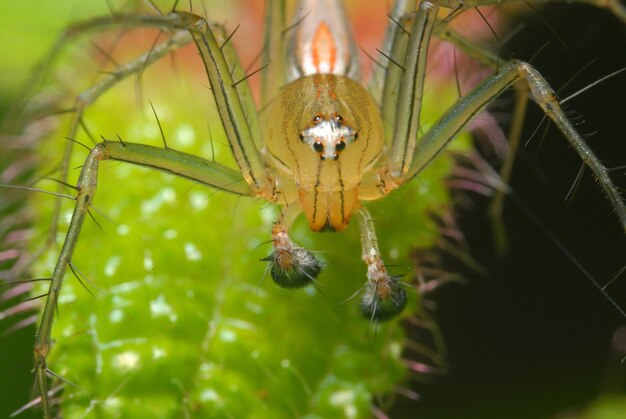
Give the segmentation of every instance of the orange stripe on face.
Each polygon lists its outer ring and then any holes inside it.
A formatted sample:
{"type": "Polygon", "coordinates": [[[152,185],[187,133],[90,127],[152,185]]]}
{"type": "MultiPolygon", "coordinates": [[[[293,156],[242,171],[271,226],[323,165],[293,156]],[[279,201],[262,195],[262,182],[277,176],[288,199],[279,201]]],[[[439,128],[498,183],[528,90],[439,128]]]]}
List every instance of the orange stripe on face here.
{"type": "Polygon", "coordinates": [[[313,82],[315,89],[316,98],[319,99],[322,97],[322,78],[318,75],[320,74],[314,74],[313,77],[313,82]]]}
{"type": "Polygon", "coordinates": [[[319,73],[332,73],[336,64],[337,54],[337,49],[335,40],[330,29],[326,23],[322,22],[318,27],[313,38],[312,45],[313,64],[319,73]]]}

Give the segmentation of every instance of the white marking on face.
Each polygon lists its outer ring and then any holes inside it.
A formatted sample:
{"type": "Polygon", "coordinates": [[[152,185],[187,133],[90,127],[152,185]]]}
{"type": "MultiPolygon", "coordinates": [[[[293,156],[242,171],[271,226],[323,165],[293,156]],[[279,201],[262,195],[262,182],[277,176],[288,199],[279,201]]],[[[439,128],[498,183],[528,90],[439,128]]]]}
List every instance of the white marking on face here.
{"type": "Polygon", "coordinates": [[[301,140],[310,146],[315,151],[319,153],[322,160],[330,159],[331,160],[337,160],[341,151],[345,149],[346,145],[354,142],[357,138],[357,132],[350,126],[343,124],[343,118],[338,115],[327,119],[317,116],[313,119],[315,125],[302,131],[300,136],[301,140]]]}

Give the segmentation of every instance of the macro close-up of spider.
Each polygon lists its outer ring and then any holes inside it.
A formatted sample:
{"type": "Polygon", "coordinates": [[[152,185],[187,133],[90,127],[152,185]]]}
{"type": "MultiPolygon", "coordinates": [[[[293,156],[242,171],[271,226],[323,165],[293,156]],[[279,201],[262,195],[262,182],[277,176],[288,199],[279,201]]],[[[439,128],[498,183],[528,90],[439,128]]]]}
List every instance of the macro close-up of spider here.
{"type": "MultiPolygon", "coordinates": [[[[515,154],[548,124],[581,168],[563,176],[574,190],[589,177],[609,227],[620,241],[626,228],[626,207],[607,163],[596,155],[569,104],[605,78],[589,79],[564,97],[532,61],[541,50],[519,60],[507,51],[515,35],[499,38],[516,9],[488,8],[499,0],[395,2],[370,8],[331,0],[252,2],[102,2],[88,7],[72,4],[8,10],[6,16],[31,16],[56,24],[23,35],[33,75],[6,76],[5,86],[25,84],[5,111],[0,186],[4,249],[0,249],[3,289],[0,317],[9,335],[35,330],[34,350],[11,361],[28,364],[24,376],[34,382],[30,396],[12,403],[8,413],[71,417],[387,417],[399,395],[413,402],[421,397],[409,383],[429,381],[448,372],[444,336],[431,312],[438,306],[427,296],[448,282],[465,282],[464,276],[441,267],[441,252],[481,278],[489,275],[456,222],[455,208],[468,205],[467,193],[489,197],[489,244],[503,254],[516,249],[517,234],[503,222],[504,203],[514,199],[548,240],[613,313],[615,325],[624,320],[621,302],[606,289],[605,271],[598,282],[575,253],[520,200],[510,182],[515,154]],[[530,133],[525,126],[528,106],[542,114],[530,133]]],[[[626,7],[618,1],[583,0],[590,7],[623,31],[626,7]]],[[[606,273],[620,269],[622,248],[608,246],[606,273]]],[[[608,83],[622,76],[622,67],[604,73],[608,83]]]]}

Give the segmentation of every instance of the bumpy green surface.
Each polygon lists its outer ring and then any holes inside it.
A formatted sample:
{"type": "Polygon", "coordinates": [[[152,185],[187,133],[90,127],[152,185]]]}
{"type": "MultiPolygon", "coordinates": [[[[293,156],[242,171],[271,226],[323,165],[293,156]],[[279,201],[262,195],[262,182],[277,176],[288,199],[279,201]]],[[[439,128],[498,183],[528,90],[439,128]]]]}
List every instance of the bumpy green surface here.
{"type": "MultiPolygon", "coordinates": [[[[360,258],[360,244],[356,219],[345,233],[312,234],[301,219],[297,222],[292,235],[295,242],[317,252],[327,265],[319,278],[318,289],[282,290],[273,283],[260,259],[270,253],[270,231],[279,209],[260,201],[220,193],[165,174],[116,162],[102,162],[95,205],[109,220],[92,210],[103,231],[88,218],[71,261],[90,282],[91,296],[70,272],[66,276],[53,332],[54,341],[48,364],[50,369],[78,386],[64,385],[61,407],[64,417],[81,417],[87,413],[102,417],[264,417],[368,417],[374,395],[392,391],[408,375],[401,360],[404,332],[397,321],[374,327],[359,315],[358,297],[342,304],[363,285],[366,269],[360,258]]],[[[95,136],[160,145],[160,133],[147,101],[154,103],[170,147],[211,158],[233,167],[232,161],[201,74],[185,68],[188,62],[183,59],[179,77],[173,75],[167,63],[143,75],[144,109],[137,111],[134,80],[126,81],[102,97],[87,113],[84,123],[95,136]],[[209,140],[208,124],[212,128],[213,146],[209,140]]],[[[419,180],[369,207],[375,217],[383,256],[395,275],[411,272],[407,258],[410,248],[430,246],[436,238],[436,227],[425,213],[445,211],[448,196],[441,182],[451,166],[445,157],[435,162],[419,180]]],[[[73,96],[93,82],[93,70],[76,65],[81,49],[62,58],[55,77],[62,81],[64,104],[70,107],[73,96]]],[[[50,120],[57,131],[40,146],[44,171],[58,163],[67,129],[67,115],[50,120]]],[[[39,210],[38,238],[46,236],[54,197],[35,194],[31,205],[39,210]]],[[[46,254],[34,268],[34,277],[49,276],[57,257],[56,249],[46,254]]],[[[67,201],[62,212],[61,233],[65,233],[73,204],[67,201]]],[[[76,145],[71,167],[81,166],[87,151],[76,145]]],[[[420,311],[419,298],[410,289],[408,313],[420,311]]],[[[91,143],[83,130],[76,139],[87,144],[91,143]]],[[[73,170],[71,183],[75,182],[79,169],[73,170]]],[[[40,185],[55,190],[54,183],[40,185]]],[[[58,234],[59,248],[65,234],[58,234]]]]}
{"type": "MultiPolygon", "coordinates": [[[[288,417],[296,415],[366,417],[374,393],[390,392],[406,373],[400,360],[404,335],[396,321],[375,329],[358,314],[358,298],[339,304],[361,287],[365,277],[356,222],[343,234],[312,234],[300,219],[293,233],[294,240],[319,254],[327,266],[318,281],[324,295],[313,287],[302,290],[283,290],[273,284],[261,259],[269,253],[268,237],[278,211],[266,203],[219,193],[161,173],[107,161],[101,167],[95,207],[107,215],[115,225],[94,212],[105,233],[88,219],[72,261],[95,286],[91,297],[71,274],[66,276],[54,332],[55,345],[50,357],[50,368],[81,387],[65,386],[63,409],[67,417],[81,416],[88,409],[108,417],[123,411],[125,416],[180,417],[184,412],[220,417],[288,417]]],[[[444,208],[445,193],[434,179],[444,175],[446,164],[439,162],[422,181],[392,196],[384,203],[372,204],[387,264],[406,266],[409,247],[426,245],[433,240],[434,226],[424,214],[425,208],[444,208]]],[[[193,120],[184,104],[175,108],[153,98],[171,147],[206,154],[204,119],[193,120]]],[[[113,94],[108,102],[90,114],[89,127],[95,133],[115,130],[127,141],[159,142],[158,130],[151,118],[128,125],[118,123],[128,105],[113,94]]],[[[52,252],[37,268],[44,275],[50,272],[57,252],[52,252]]],[[[35,206],[49,207],[51,197],[37,196],[35,206]]],[[[45,144],[45,149],[52,154],[62,141],[45,144]]],[[[77,151],[73,166],[81,165],[82,149],[77,151]]],[[[411,292],[411,310],[416,309],[416,295],[411,292]]],[[[400,267],[395,272],[406,272],[408,268],[400,267]]],[[[50,217],[42,210],[42,221],[50,217]]],[[[64,219],[71,213],[67,206],[64,219]]]]}

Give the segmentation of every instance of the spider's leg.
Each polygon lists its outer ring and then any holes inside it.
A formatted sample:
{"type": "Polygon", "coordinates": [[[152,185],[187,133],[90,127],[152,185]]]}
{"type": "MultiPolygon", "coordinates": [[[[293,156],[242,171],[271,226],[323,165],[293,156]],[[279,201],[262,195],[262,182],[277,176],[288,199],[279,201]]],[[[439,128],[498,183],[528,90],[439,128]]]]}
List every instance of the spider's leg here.
{"type": "MultiPolygon", "coordinates": [[[[445,7],[456,11],[460,11],[478,7],[480,6],[497,5],[504,3],[522,2],[522,0],[436,0],[436,3],[442,7],[445,7]]],[[[599,8],[603,8],[608,10],[618,18],[624,22],[626,22],[626,6],[618,0],[572,0],[571,2],[578,3],[588,4],[599,8]]],[[[570,2],[566,0],[543,0],[543,3],[570,2]]]]}
{"type": "MultiPolygon", "coordinates": [[[[500,177],[503,185],[507,184],[510,178],[520,140],[529,95],[531,86],[524,82],[518,82],[513,85],[516,91],[516,100],[507,137],[509,141],[509,147],[500,170],[500,177]]],[[[453,44],[468,55],[478,60],[482,63],[497,70],[504,60],[476,44],[454,31],[444,22],[438,22],[434,31],[434,35],[453,44]]],[[[505,252],[507,245],[506,232],[501,217],[506,192],[505,188],[496,188],[489,210],[491,215],[497,249],[505,252]]],[[[437,5],[458,11],[488,5],[500,4],[502,2],[495,0],[470,0],[466,1],[452,0],[436,0],[437,5]]],[[[605,1],[601,0],[575,0],[595,7],[607,9],[623,22],[626,22],[626,6],[618,0],[605,1]]],[[[604,186],[604,177],[595,172],[593,173],[603,186],[623,224],[623,205],[616,203],[615,194],[606,190],[615,189],[611,184],[604,186]]],[[[555,3],[560,0],[547,0],[555,3]]],[[[577,149],[584,161],[581,151],[577,149]]],[[[508,0],[511,2],[519,0],[508,0]]]]}
{"type": "Polygon", "coordinates": [[[396,28],[393,33],[391,42],[387,48],[380,52],[386,59],[387,65],[379,72],[384,72],[383,77],[383,83],[380,100],[381,106],[381,115],[383,123],[384,134],[387,145],[390,146],[394,135],[394,129],[397,115],[398,99],[400,95],[400,86],[403,76],[406,72],[404,67],[411,26],[411,15],[405,13],[387,25],[396,28]]]}
{"type": "Polygon", "coordinates": [[[300,207],[296,205],[291,205],[285,207],[280,219],[274,226],[272,230],[272,253],[267,257],[261,260],[269,262],[269,271],[272,278],[279,286],[286,288],[301,288],[313,283],[322,270],[323,264],[314,256],[312,252],[301,247],[293,243],[288,234],[289,229],[301,211],[300,207]]]}
{"type": "Polygon", "coordinates": [[[160,148],[141,144],[104,141],[92,149],[83,166],[77,184],[76,203],[64,242],[52,275],[41,322],[36,336],[34,348],[35,370],[38,389],[41,397],[41,403],[45,418],[51,417],[51,408],[48,397],[48,384],[47,377],[50,372],[47,368],[46,359],[51,347],[51,333],[54,316],[64,276],[72,258],[84,220],[93,201],[96,191],[99,162],[103,160],[114,160],[131,163],[161,170],[218,189],[241,195],[252,196],[253,192],[238,172],[218,164],[195,156],[168,148],[160,148]]]}
{"type": "MultiPolygon", "coordinates": [[[[586,164],[592,171],[614,207],[624,229],[626,229],[626,207],[608,174],[606,169],[576,131],[560,107],[553,91],[543,77],[529,64],[519,61],[507,62],[498,72],[456,103],[441,119],[438,123],[427,132],[416,147],[416,137],[419,124],[427,48],[435,25],[438,6],[425,1],[420,4],[412,24],[408,41],[396,41],[407,42],[407,50],[402,64],[390,62],[386,79],[386,85],[393,83],[395,78],[390,72],[392,67],[401,66],[402,75],[395,109],[395,122],[389,160],[381,176],[380,189],[383,194],[412,178],[427,165],[447,144],[452,138],[462,130],[473,117],[481,111],[496,97],[516,82],[522,81],[530,91],[531,97],[539,104],[567,138],[586,164]]],[[[487,62],[498,62],[497,57],[492,56],[469,43],[464,43],[465,49],[471,50],[473,55],[487,62]]],[[[522,124],[524,106],[522,102],[516,116],[516,124],[522,124]]],[[[383,96],[383,112],[387,106],[393,106],[393,100],[386,102],[383,96]]],[[[406,36],[405,31],[398,31],[395,37],[406,36]]],[[[479,0],[475,6],[493,2],[479,0]]],[[[449,8],[447,3],[437,2],[449,8]]]]}
{"type": "Polygon", "coordinates": [[[250,108],[241,100],[238,89],[239,82],[233,78],[223,50],[207,21],[197,15],[181,12],[176,12],[169,15],[178,19],[177,27],[188,29],[195,41],[205,66],[211,88],[231,149],[244,177],[256,195],[267,199],[271,201],[275,200],[275,185],[261,158],[260,154],[255,145],[254,133],[251,127],[259,124],[249,122],[249,119],[257,119],[256,113],[247,115],[245,110],[250,108]]]}
{"type": "MultiPolygon", "coordinates": [[[[523,83],[514,83],[515,95],[515,103],[510,123],[509,131],[507,135],[508,140],[508,148],[500,169],[499,176],[502,184],[508,185],[511,178],[516,155],[519,148],[521,138],[529,99],[529,94],[528,85],[523,83]]],[[[494,232],[495,248],[502,254],[506,253],[508,246],[508,241],[502,213],[503,211],[506,194],[506,190],[502,188],[496,188],[490,206],[489,211],[494,232]]]]}
{"type": "Polygon", "coordinates": [[[224,27],[211,24],[211,29],[215,35],[225,59],[230,69],[230,73],[240,99],[243,110],[244,119],[248,126],[257,149],[261,148],[263,144],[263,138],[259,119],[256,117],[257,113],[257,108],[252,91],[247,79],[259,72],[264,75],[266,70],[266,63],[262,65],[254,62],[251,64],[252,68],[243,68],[238,57],[237,51],[232,39],[236,34],[236,29],[227,34],[224,27]]]}
{"type": "Polygon", "coordinates": [[[605,192],[615,210],[623,228],[626,229],[626,207],[616,187],[609,176],[606,167],[601,163],[576,130],[561,108],[553,90],[539,72],[526,62],[514,60],[507,63],[495,74],[484,81],[477,87],[461,99],[444,114],[440,120],[424,135],[416,149],[409,169],[403,180],[410,180],[429,164],[449,143],[459,132],[465,129],[470,120],[479,113],[496,97],[516,82],[523,81],[528,85],[533,99],[556,125],[580,156],[586,166],[588,166],[605,192]]]}
{"type": "MultiPolygon", "coordinates": [[[[92,104],[104,93],[116,84],[130,76],[138,73],[142,71],[151,64],[157,61],[174,50],[187,44],[192,40],[189,34],[181,31],[175,34],[165,41],[157,45],[151,50],[132,61],[121,66],[115,71],[107,75],[90,87],[79,94],[75,101],[73,110],[74,110],[69,126],[67,137],[75,140],[85,109],[92,104]]],[[[61,168],[61,180],[67,181],[68,168],[73,142],[68,141],[64,153],[61,168]]]]}
{"type": "MultiPolygon", "coordinates": [[[[394,48],[395,42],[399,42],[404,38],[398,38],[398,33],[407,30],[405,17],[413,8],[413,2],[406,0],[396,0],[389,14],[389,22],[386,28],[382,48],[378,51],[382,54],[387,55],[395,59],[404,59],[404,53],[407,48],[394,48]]],[[[387,109],[383,102],[383,96],[385,85],[385,79],[386,73],[394,68],[400,71],[400,68],[389,63],[385,65],[381,62],[376,61],[378,65],[374,69],[372,76],[368,85],[368,89],[377,103],[381,103],[381,109],[385,115],[392,115],[388,113],[384,113],[387,109]]],[[[392,104],[396,101],[391,98],[387,97],[386,103],[392,104]]],[[[386,138],[391,138],[391,132],[385,131],[386,138]]],[[[398,84],[397,81],[394,85],[396,96],[398,89],[398,84]]],[[[394,80],[399,80],[399,76],[391,79],[394,80]]],[[[392,118],[388,118],[388,122],[392,122],[392,118]]]]}
{"type": "MultiPolygon", "coordinates": [[[[20,94],[21,98],[11,111],[10,118],[6,119],[11,123],[20,122],[19,118],[23,117],[27,106],[48,76],[53,70],[64,50],[75,40],[85,35],[109,30],[117,26],[124,30],[142,27],[151,27],[163,25],[164,18],[159,16],[138,14],[134,15],[113,14],[111,15],[100,16],[76,22],[67,26],[57,38],[47,54],[39,62],[25,84],[20,94]]],[[[9,131],[16,127],[8,126],[9,131]]]]}
{"type": "Polygon", "coordinates": [[[388,273],[379,250],[374,224],[368,211],[365,207],[361,207],[358,213],[359,224],[361,233],[362,257],[367,266],[367,278],[361,303],[361,311],[364,316],[374,321],[384,321],[396,317],[404,308],[406,304],[406,293],[396,278],[391,277],[388,273]]]}
{"type": "MultiPolygon", "coordinates": [[[[140,73],[153,63],[175,50],[191,42],[192,38],[187,31],[178,31],[146,53],[127,63],[120,66],[114,71],[105,75],[97,82],[80,93],[74,101],[67,132],[65,137],[72,140],[76,139],[86,109],[95,102],[104,93],[118,83],[132,75],[140,73]]],[[[76,23],[67,28],[57,40],[52,50],[41,62],[27,84],[26,89],[22,95],[23,99],[13,111],[17,116],[25,111],[24,106],[31,98],[31,91],[37,87],[52,68],[62,51],[73,39],[90,32],[108,29],[114,26],[122,26],[128,28],[154,26],[168,29],[169,21],[168,17],[145,15],[113,15],[99,17],[76,23]]],[[[11,272],[12,278],[17,278],[27,268],[48,248],[53,244],[58,230],[58,222],[61,210],[61,201],[57,200],[54,207],[50,229],[47,240],[38,250],[30,254],[26,255],[15,264],[11,272]]],[[[62,193],[64,189],[63,182],[67,182],[70,159],[74,145],[74,141],[67,141],[63,152],[63,156],[58,169],[60,181],[57,188],[57,193],[62,193]]]]}
{"type": "MultiPolygon", "coordinates": [[[[513,84],[515,91],[515,103],[507,136],[508,146],[499,175],[502,184],[507,185],[510,179],[521,138],[530,91],[528,84],[521,81],[513,84]]],[[[477,60],[482,64],[489,67],[496,71],[505,60],[453,30],[446,22],[440,21],[435,28],[434,36],[450,43],[469,56],[477,60]]],[[[494,232],[495,248],[504,253],[508,247],[505,227],[502,218],[502,214],[506,193],[503,188],[496,188],[490,207],[490,214],[494,232]]]]}
{"type": "Polygon", "coordinates": [[[427,1],[422,1],[419,6],[410,28],[397,31],[392,48],[392,54],[401,55],[399,63],[395,58],[388,65],[383,96],[382,109],[382,115],[386,138],[391,138],[388,163],[386,169],[389,174],[388,180],[391,184],[394,178],[402,178],[409,168],[413,152],[415,148],[421,110],[428,48],[436,20],[439,7],[427,1]],[[400,80],[398,85],[396,79],[400,80]]]}
{"type": "Polygon", "coordinates": [[[263,55],[263,64],[264,70],[262,74],[261,87],[261,109],[265,108],[273,98],[276,93],[286,82],[286,35],[285,31],[294,29],[286,27],[287,18],[286,5],[285,0],[278,1],[265,1],[265,13],[263,55]]]}

